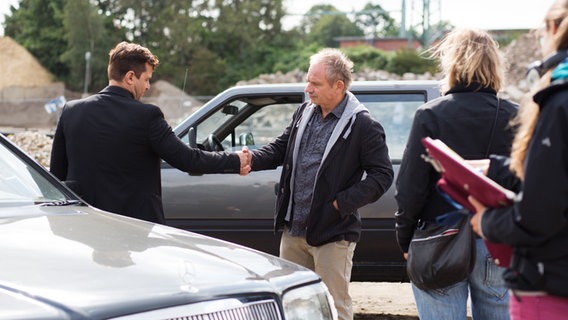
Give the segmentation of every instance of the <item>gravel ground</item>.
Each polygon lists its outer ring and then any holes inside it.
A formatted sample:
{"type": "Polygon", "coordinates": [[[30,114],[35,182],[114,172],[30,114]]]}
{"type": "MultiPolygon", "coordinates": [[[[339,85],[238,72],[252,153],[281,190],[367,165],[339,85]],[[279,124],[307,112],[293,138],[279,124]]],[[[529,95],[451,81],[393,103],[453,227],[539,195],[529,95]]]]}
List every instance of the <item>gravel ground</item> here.
{"type": "Polygon", "coordinates": [[[371,282],[352,282],[350,285],[350,292],[353,299],[353,307],[355,315],[354,320],[414,320],[418,318],[410,283],[371,282]]]}
{"type": "MultiPolygon", "coordinates": [[[[371,282],[351,282],[350,287],[350,292],[353,300],[354,320],[419,320],[410,283],[371,282]]],[[[471,319],[471,311],[468,301],[468,319],[471,319]]]]}

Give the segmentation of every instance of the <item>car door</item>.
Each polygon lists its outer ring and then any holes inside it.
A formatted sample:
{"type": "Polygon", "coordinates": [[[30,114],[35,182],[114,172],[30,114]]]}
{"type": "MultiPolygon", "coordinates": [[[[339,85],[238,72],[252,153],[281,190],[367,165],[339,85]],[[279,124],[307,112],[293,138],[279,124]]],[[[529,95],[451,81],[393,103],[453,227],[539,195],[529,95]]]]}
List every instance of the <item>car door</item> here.
{"type": "MultiPolygon", "coordinates": [[[[362,229],[361,238],[357,245],[355,253],[352,279],[367,281],[401,281],[406,280],[405,261],[398,247],[394,227],[394,213],[397,212],[395,181],[380,199],[359,209],[362,220],[362,229]]],[[[426,91],[414,90],[408,90],[388,91],[355,91],[357,98],[366,106],[370,113],[384,128],[388,148],[396,179],[412,122],[416,109],[427,101],[428,96],[426,91]]]]}
{"type": "MultiPolygon", "coordinates": [[[[279,180],[281,168],[250,173],[247,177],[234,174],[218,174],[194,175],[182,172],[164,163],[162,167],[162,185],[165,216],[168,225],[202,233],[255,248],[278,256],[279,237],[273,234],[273,210],[275,202],[275,187],[279,180]]],[[[294,93],[280,94],[251,94],[233,97],[214,107],[206,114],[191,125],[191,129],[179,136],[185,142],[190,144],[190,140],[195,139],[198,147],[208,150],[238,151],[245,145],[253,149],[268,143],[284,131],[294,112],[306,97],[301,89],[294,93]]]]}

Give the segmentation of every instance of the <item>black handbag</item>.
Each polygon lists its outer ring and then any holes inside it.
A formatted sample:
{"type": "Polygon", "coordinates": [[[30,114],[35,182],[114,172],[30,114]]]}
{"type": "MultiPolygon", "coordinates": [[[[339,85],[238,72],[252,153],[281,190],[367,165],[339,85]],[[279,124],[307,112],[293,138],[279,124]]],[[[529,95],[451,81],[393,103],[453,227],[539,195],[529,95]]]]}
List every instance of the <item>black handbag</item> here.
{"type": "Polygon", "coordinates": [[[468,278],[474,266],[475,258],[475,241],[473,232],[469,223],[470,215],[460,210],[443,216],[443,222],[421,222],[415,232],[408,251],[407,274],[414,285],[423,290],[440,289],[459,282],[468,278]]]}

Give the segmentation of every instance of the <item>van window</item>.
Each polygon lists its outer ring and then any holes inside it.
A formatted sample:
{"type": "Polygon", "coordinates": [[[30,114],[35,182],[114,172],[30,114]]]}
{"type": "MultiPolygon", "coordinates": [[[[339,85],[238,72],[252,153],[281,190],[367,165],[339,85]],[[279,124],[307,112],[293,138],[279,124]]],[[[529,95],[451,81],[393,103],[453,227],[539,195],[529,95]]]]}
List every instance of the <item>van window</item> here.
{"type": "Polygon", "coordinates": [[[373,94],[356,94],[357,98],[369,109],[370,113],[384,128],[390,156],[392,161],[401,161],[416,109],[426,102],[426,95],[422,93],[399,93],[393,94],[375,93],[373,94]]]}

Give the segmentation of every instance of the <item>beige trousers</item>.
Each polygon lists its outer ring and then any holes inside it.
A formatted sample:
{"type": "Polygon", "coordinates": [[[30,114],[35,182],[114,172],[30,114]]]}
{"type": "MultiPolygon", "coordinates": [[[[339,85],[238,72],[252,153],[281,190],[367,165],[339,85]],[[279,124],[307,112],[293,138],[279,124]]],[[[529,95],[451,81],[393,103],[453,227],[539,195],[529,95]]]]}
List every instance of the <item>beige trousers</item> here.
{"type": "Polygon", "coordinates": [[[355,242],[341,241],[334,242],[319,246],[310,246],[306,241],[305,237],[294,237],[289,235],[288,230],[284,230],[280,245],[280,257],[298,264],[315,271],[322,279],[325,284],[328,288],[334,300],[338,315],[339,320],[353,320],[352,300],[349,291],[349,286],[353,262],[352,261],[356,244],[355,242]]]}

